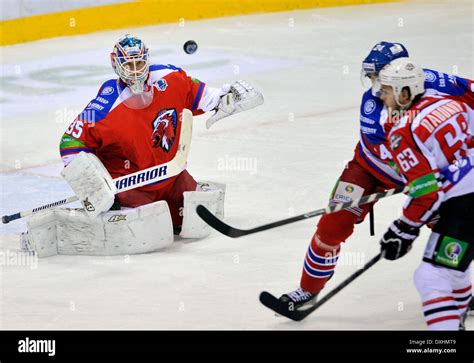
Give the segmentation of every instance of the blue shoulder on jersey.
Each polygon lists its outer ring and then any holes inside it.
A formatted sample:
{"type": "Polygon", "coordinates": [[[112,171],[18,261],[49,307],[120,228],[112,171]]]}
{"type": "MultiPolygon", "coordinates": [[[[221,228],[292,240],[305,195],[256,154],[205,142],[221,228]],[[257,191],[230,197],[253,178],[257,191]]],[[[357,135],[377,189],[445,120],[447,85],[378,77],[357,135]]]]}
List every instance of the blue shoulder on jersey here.
{"type": "Polygon", "coordinates": [[[104,118],[109,112],[123,88],[117,81],[117,79],[112,79],[103,83],[97,95],[85,108],[79,115],[78,118],[83,121],[90,122],[98,122],[104,118]]]}
{"type": "Polygon", "coordinates": [[[429,69],[424,69],[425,75],[425,89],[433,89],[439,92],[447,94],[453,96],[461,96],[467,92],[470,91],[469,86],[469,81],[463,78],[429,69]]]}
{"type": "Polygon", "coordinates": [[[377,145],[385,140],[385,133],[380,121],[381,113],[384,106],[382,101],[377,97],[373,96],[370,89],[364,93],[360,108],[360,129],[361,133],[364,137],[364,139],[373,145],[377,145]]]}
{"type": "Polygon", "coordinates": [[[168,69],[179,71],[183,70],[182,69],[173,65],[169,64],[165,65],[161,64],[154,64],[149,67],[150,71],[155,71],[159,70],[168,69]]]}
{"type": "MultiPolygon", "coordinates": [[[[377,145],[385,140],[385,133],[380,121],[381,112],[383,109],[383,102],[377,97],[373,96],[370,89],[363,94],[360,110],[360,130],[364,140],[373,145],[377,145]]],[[[463,78],[429,69],[424,69],[425,75],[425,88],[434,90],[438,92],[453,96],[459,97],[470,91],[469,80],[463,78]]]]}

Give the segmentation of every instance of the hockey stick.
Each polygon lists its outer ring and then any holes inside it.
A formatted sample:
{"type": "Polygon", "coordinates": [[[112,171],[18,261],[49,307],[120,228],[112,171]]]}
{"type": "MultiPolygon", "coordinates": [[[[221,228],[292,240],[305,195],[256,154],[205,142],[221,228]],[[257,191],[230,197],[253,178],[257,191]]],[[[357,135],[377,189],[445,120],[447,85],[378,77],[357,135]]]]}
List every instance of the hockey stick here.
{"type": "MultiPolygon", "coordinates": [[[[187,109],[183,109],[179,143],[177,152],[173,159],[163,164],[155,166],[130,174],[114,179],[117,189],[117,193],[126,191],[168,179],[179,174],[185,169],[191,141],[192,131],[193,116],[191,111],[187,109]]],[[[71,203],[78,200],[77,196],[73,196],[68,198],[38,207],[33,209],[27,210],[10,215],[6,215],[2,216],[2,221],[4,225],[11,221],[19,219],[39,211],[44,210],[71,203]]]]}
{"type": "Polygon", "coordinates": [[[271,294],[265,291],[261,293],[259,298],[262,304],[281,315],[285,316],[295,321],[300,321],[302,320],[325,303],[367,270],[378,262],[382,258],[382,253],[380,253],[374,257],[361,268],[346,279],[322,298],[309,308],[304,310],[290,310],[283,308],[278,299],[271,294]]]}
{"type": "Polygon", "coordinates": [[[235,238],[259,232],[299,221],[326,214],[334,213],[344,209],[370,203],[389,196],[403,192],[407,192],[409,188],[405,187],[406,188],[396,188],[385,191],[364,196],[357,200],[338,204],[303,214],[249,229],[241,229],[232,227],[219,219],[206,208],[202,205],[198,205],[196,209],[199,216],[209,225],[221,233],[230,237],[235,238]]]}

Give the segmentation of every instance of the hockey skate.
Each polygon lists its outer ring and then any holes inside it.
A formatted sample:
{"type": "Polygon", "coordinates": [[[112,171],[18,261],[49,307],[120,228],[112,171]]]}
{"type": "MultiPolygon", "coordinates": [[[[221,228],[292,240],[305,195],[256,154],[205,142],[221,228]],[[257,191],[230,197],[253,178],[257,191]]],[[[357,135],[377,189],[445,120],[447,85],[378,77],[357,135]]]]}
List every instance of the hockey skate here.
{"type": "Polygon", "coordinates": [[[462,316],[460,318],[459,330],[464,331],[466,330],[466,325],[465,327],[466,320],[468,317],[469,316],[474,316],[474,295],[472,298],[471,296],[470,302],[466,310],[462,316]]]}
{"type": "Polygon", "coordinates": [[[318,293],[311,293],[299,287],[299,288],[293,291],[283,295],[279,299],[280,309],[290,311],[304,311],[310,308],[316,304],[317,300],[318,293]]]}
{"type": "Polygon", "coordinates": [[[279,298],[266,291],[262,291],[259,297],[261,303],[268,308],[274,311],[276,316],[284,316],[295,321],[301,321],[318,307],[317,298],[319,293],[311,293],[299,287],[298,289],[283,295],[279,298]]]}

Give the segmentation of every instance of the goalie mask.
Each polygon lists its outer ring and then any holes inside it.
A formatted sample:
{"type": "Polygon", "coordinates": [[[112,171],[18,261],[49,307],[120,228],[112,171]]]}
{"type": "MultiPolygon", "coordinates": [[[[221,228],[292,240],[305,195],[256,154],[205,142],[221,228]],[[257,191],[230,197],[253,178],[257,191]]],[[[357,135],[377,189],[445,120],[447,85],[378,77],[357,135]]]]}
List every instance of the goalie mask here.
{"type": "Polygon", "coordinates": [[[148,49],[140,39],[129,34],[125,34],[115,45],[111,55],[111,59],[112,67],[122,83],[127,87],[118,87],[121,91],[121,97],[127,107],[138,109],[145,108],[151,103],[153,96],[153,87],[147,84],[147,80],[149,75],[149,60],[148,49]]]}

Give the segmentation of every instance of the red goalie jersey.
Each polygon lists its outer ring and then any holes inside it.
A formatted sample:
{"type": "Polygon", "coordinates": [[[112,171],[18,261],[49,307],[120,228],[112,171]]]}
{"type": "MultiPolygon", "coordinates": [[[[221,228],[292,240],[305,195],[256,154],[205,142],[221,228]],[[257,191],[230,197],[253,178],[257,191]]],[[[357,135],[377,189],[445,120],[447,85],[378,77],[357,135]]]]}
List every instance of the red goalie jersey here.
{"type": "Polygon", "coordinates": [[[474,129],[472,110],[464,103],[449,98],[425,96],[411,108],[408,112],[391,130],[388,137],[396,164],[406,183],[409,187],[409,198],[404,206],[402,219],[409,224],[416,226],[426,224],[442,202],[454,197],[474,192],[474,151],[471,139],[474,129]]]}
{"type": "MultiPolygon", "coordinates": [[[[87,106],[66,131],[61,140],[60,149],[61,156],[66,166],[80,151],[95,153],[102,162],[113,178],[128,174],[167,162],[173,158],[178,148],[181,121],[178,117],[184,108],[190,109],[194,114],[201,114],[206,92],[209,93],[206,85],[198,80],[188,77],[182,69],[169,65],[151,65],[149,83],[154,87],[153,98],[150,105],[142,109],[135,109],[129,108],[124,100],[125,85],[115,79],[104,82],[97,95],[87,106]]],[[[171,183],[175,176],[157,185],[151,185],[141,188],[141,190],[155,190],[171,183]]]]}

